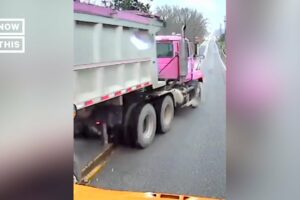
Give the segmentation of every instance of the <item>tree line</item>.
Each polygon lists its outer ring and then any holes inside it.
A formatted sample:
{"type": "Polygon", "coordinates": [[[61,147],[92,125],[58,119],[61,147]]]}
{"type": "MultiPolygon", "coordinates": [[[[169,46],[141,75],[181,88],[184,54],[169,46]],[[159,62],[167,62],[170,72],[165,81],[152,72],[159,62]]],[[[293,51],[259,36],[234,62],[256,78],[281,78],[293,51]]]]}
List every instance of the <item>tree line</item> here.
{"type": "MultiPolygon", "coordinates": [[[[201,43],[204,37],[207,33],[207,19],[203,17],[203,15],[195,9],[187,8],[183,8],[176,6],[172,6],[164,5],[166,6],[157,7],[153,13],[150,12],[151,5],[149,4],[154,0],[149,0],[149,3],[144,3],[138,0],[110,0],[109,7],[119,10],[136,10],[142,12],[151,14],[155,14],[161,17],[161,19],[165,21],[165,28],[164,26],[158,34],[165,35],[169,35],[173,33],[181,33],[181,29],[182,25],[186,24],[186,36],[190,41],[195,42],[199,42],[201,43]]],[[[104,0],[103,0],[105,2],[109,2],[104,0]]]]}

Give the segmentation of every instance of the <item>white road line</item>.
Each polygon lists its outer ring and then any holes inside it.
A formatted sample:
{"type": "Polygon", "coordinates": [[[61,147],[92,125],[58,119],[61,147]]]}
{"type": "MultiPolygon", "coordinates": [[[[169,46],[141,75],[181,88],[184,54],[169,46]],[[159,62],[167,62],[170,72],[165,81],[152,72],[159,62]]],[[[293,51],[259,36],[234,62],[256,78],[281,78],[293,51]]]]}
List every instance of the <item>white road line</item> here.
{"type": "Polygon", "coordinates": [[[214,43],[215,47],[218,51],[218,57],[221,63],[223,68],[224,68],[225,72],[227,70],[226,66],[223,61],[220,55],[220,52],[218,47],[215,41],[214,43]]]}

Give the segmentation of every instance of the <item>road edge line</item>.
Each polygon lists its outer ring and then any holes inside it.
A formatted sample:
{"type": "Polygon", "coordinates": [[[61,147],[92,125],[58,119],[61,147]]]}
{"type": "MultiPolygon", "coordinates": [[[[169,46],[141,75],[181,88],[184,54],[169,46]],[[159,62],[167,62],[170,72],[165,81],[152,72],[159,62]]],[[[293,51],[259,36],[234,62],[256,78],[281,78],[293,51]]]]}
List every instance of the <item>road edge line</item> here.
{"type": "Polygon", "coordinates": [[[115,146],[112,144],[108,144],[107,147],[105,147],[104,151],[99,154],[86,166],[81,170],[81,178],[79,181],[80,184],[84,184],[84,185],[88,184],[94,179],[96,175],[100,173],[102,169],[106,166],[107,162],[108,157],[109,158],[113,151],[115,146]]]}
{"type": "MultiPolygon", "coordinates": [[[[220,55],[220,50],[215,41],[215,45],[218,50],[219,54],[218,52],[219,61],[220,59],[222,66],[226,72],[227,70],[227,68],[220,55]]],[[[226,55],[225,57],[227,58],[226,55]]]]}

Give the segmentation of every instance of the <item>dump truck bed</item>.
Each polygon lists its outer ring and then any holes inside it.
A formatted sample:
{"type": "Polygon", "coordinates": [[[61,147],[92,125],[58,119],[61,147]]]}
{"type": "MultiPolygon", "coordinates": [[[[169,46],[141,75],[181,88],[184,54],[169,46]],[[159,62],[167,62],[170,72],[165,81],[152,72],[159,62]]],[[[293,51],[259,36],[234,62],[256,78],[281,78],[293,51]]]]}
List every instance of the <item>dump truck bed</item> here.
{"type": "Polygon", "coordinates": [[[151,86],[155,88],[162,86],[164,83],[158,81],[158,73],[156,59],[156,49],[154,37],[156,32],[162,27],[162,22],[154,16],[143,16],[136,13],[125,11],[118,11],[107,8],[95,6],[74,2],[74,72],[75,80],[74,103],[79,109],[114,98],[141,88],[151,86]],[[139,40],[139,35],[147,36],[139,40]],[[139,43],[144,39],[146,43],[139,43]],[[143,45],[149,45],[146,49],[143,45]]]}

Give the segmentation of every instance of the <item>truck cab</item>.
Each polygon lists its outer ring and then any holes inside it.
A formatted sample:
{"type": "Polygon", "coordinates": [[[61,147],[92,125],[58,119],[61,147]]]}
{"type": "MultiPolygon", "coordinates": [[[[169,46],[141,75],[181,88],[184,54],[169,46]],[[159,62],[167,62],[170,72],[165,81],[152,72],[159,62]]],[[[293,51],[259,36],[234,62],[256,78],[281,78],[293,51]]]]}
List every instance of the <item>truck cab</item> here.
{"type": "Polygon", "coordinates": [[[156,36],[157,57],[158,61],[158,66],[159,78],[163,80],[178,80],[182,77],[183,82],[188,82],[194,80],[202,80],[203,75],[200,69],[200,59],[194,51],[195,45],[186,38],[179,35],[165,35],[161,36],[156,36]]]}

